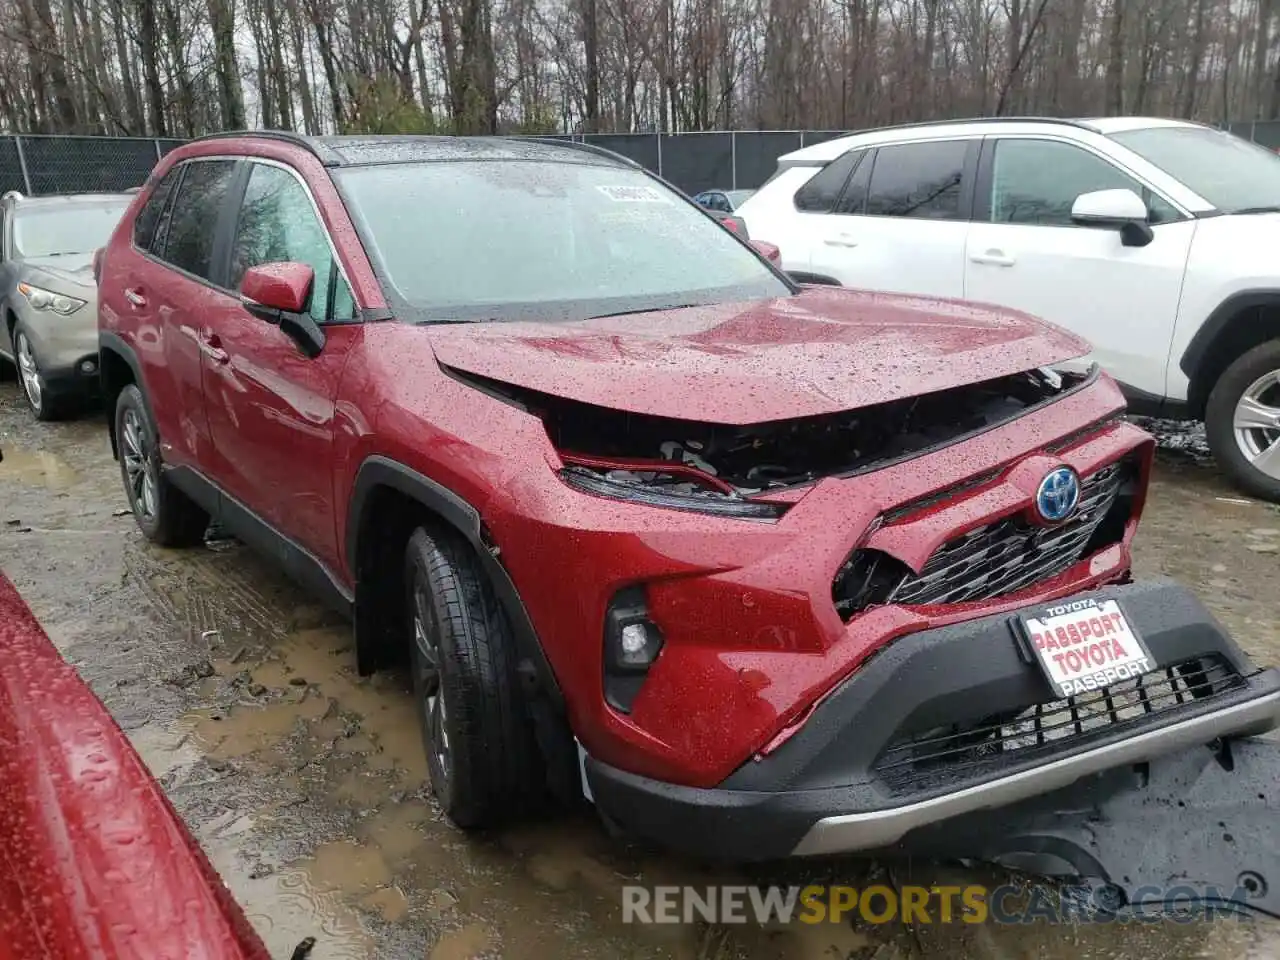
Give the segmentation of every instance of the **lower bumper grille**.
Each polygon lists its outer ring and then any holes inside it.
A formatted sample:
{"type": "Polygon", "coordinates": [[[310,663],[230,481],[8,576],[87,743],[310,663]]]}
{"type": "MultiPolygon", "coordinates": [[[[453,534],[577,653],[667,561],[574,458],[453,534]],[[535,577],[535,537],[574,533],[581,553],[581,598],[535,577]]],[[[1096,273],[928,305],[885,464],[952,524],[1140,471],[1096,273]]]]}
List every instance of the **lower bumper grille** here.
{"type": "Polygon", "coordinates": [[[874,764],[878,774],[891,788],[906,790],[974,777],[1007,764],[1011,760],[1033,760],[1072,747],[1103,734],[1138,726],[1157,714],[1163,717],[1191,702],[1201,703],[1245,685],[1246,681],[1225,658],[1217,655],[1196,658],[1084,695],[1038,704],[937,729],[910,734],[893,741],[874,764]]]}

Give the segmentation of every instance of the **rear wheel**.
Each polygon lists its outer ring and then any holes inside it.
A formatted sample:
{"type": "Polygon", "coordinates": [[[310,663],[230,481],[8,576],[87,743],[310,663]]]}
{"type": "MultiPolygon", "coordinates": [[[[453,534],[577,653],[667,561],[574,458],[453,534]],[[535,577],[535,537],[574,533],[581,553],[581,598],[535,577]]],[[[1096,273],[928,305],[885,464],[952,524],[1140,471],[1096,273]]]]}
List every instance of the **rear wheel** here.
{"type": "Polygon", "coordinates": [[[1280,341],[1271,341],[1255,347],[1237,358],[1221,375],[1210,394],[1206,409],[1206,435],[1215,457],[1234,482],[1246,491],[1264,499],[1280,502],[1280,341]]]}
{"type": "Polygon", "coordinates": [[[161,472],[158,435],[149,415],[140,390],[130,383],[119,393],[115,413],[115,424],[122,481],[138,526],[149,540],[163,546],[176,547],[196,545],[202,541],[209,524],[209,515],[168,481],[161,472]]]}
{"type": "Polygon", "coordinates": [[[543,799],[545,776],[527,708],[519,689],[511,628],[471,549],[455,537],[420,528],[410,537],[405,558],[407,620],[410,632],[413,681],[432,789],[447,816],[461,828],[477,828],[494,824],[537,806],[543,799]]]}

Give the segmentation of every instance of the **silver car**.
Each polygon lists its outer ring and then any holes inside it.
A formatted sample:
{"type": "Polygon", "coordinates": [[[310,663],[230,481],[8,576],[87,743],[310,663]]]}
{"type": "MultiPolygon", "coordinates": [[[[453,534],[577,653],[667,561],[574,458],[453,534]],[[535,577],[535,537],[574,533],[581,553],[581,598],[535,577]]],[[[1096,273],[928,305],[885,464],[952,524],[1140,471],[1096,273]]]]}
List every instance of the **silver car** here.
{"type": "Polygon", "coordinates": [[[10,191],[0,202],[0,357],[16,365],[26,401],[37,419],[50,420],[69,413],[98,388],[96,289],[92,261],[94,252],[105,244],[133,197],[131,193],[27,197],[10,191]]]}

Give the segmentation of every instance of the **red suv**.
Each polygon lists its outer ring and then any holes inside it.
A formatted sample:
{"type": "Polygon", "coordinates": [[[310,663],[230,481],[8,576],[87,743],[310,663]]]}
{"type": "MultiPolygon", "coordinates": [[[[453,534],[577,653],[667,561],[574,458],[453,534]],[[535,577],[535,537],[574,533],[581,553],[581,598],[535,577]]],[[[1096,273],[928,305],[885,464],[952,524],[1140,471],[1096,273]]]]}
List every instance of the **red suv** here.
{"type": "Polygon", "coordinates": [[[484,825],[554,794],[587,796],[611,825],[700,853],[743,859],[882,848],[940,820],[1042,794],[1090,774],[1277,721],[1280,676],[1255,667],[1195,600],[1170,582],[1130,583],[1130,552],[1153,456],[1151,439],[1121,418],[1123,398],[1106,376],[1056,374],[1053,365],[1088,352],[1084,342],[1021,314],[968,304],[794,284],[753,247],[636,165],[582,144],[503,139],[301,137],[259,132],[201,139],[165,156],[100,258],[100,347],[112,435],[129,501],[145,536],[167,546],[199,543],[211,518],[353,618],[361,671],[410,659],[433,788],[449,817],[464,827],[484,825]]]}

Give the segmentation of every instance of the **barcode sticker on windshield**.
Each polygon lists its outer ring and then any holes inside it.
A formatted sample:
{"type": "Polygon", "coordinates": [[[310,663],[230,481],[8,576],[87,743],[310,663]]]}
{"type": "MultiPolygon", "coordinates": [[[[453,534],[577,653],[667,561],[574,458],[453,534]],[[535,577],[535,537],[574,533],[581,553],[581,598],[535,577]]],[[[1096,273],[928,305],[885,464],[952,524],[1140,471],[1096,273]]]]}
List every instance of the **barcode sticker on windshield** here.
{"type": "Polygon", "coordinates": [[[616,202],[657,203],[670,203],[671,201],[655,188],[645,185],[635,186],[598,186],[597,189],[616,202]]]}

